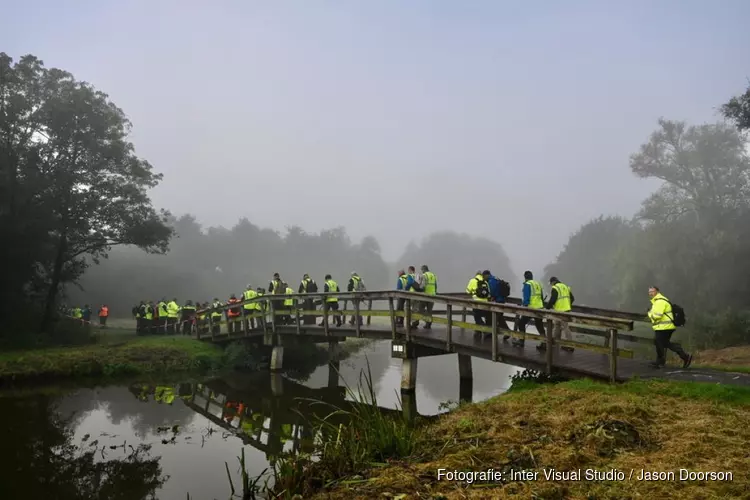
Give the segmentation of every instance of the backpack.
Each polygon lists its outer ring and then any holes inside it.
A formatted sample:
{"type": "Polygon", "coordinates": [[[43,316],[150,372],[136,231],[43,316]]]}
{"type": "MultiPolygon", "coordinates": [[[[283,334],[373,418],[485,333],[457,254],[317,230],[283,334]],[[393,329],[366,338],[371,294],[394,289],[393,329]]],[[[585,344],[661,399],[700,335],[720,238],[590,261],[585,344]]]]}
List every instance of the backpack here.
{"type": "MultiPolygon", "coordinates": [[[[671,305],[672,311],[672,320],[673,324],[677,327],[683,327],[686,323],[686,315],[684,309],[680,305],[667,301],[671,305]]],[[[665,298],[660,300],[666,300],[665,298]]]]}
{"type": "Polygon", "coordinates": [[[479,298],[485,299],[490,297],[490,291],[488,282],[486,280],[482,280],[477,282],[476,295],[479,298]]]}
{"type": "Polygon", "coordinates": [[[312,280],[310,280],[307,285],[306,292],[309,293],[314,293],[318,291],[318,288],[316,282],[312,280]]]}
{"type": "Polygon", "coordinates": [[[363,292],[366,291],[366,288],[362,279],[360,278],[357,282],[356,286],[355,291],[359,292],[363,292]]]}
{"type": "Polygon", "coordinates": [[[511,290],[510,283],[504,280],[500,279],[499,282],[499,293],[501,297],[506,298],[510,297],[511,290]]]}
{"type": "Polygon", "coordinates": [[[674,326],[681,327],[686,324],[686,316],[685,312],[683,308],[677,304],[671,303],[673,319],[674,326]]]}

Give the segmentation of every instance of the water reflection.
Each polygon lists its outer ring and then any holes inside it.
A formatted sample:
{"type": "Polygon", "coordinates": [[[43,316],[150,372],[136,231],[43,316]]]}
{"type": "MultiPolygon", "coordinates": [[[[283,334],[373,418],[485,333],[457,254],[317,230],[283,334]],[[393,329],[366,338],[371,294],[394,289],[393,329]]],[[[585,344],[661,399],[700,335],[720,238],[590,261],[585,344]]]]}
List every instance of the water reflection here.
{"type": "MultiPolygon", "coordinates": [[[[303,370],[311,373],[304,384],[270,373],[239,374],[220,380],[169,385],[143,384],[77,390],[64,396],[53,397],[41,395],[21,398],[0,398],[0,424],[6,432],[0,470],[0,499],[54,498],[63,499],[185,499],[187,494],[196,499],[230,498],[225,462],[236,486],[240,481],[237,458],[244,446],[247,471],[251,476],[260,474],[283,451],[309,450],[312,440],[311,420],[330,413],[330,406],[313,403],[316,399],[345,409],[352,404],[338,375],[353,388],[368,361],[379,405],[394,411],[399,402],[400,360],[390,358],[390,342],[380,342],[339,363],[303,370]]],[[[441,402],[462,398],[483,399],[506,390],[515,367],[473,359],[474,383],[460,388],[456,354],[419,359],[416,394],[402,401],[410,414],[431,415],[437,413],[441,402]]]]}

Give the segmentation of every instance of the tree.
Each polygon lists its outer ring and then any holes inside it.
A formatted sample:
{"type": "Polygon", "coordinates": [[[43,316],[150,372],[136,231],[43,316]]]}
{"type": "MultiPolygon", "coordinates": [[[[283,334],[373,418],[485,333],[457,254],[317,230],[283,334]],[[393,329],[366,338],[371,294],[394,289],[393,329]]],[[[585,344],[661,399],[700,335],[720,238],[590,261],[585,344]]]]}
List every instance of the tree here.
{"type": "Polygon", "coordinates": [[[651,223],[665,223],[690,215],[708,227],[722,218],[747,208],[750,203],[750,163],[745,148],[746,144],[743,136],[734,128],[722,123],[689,127],[684,123],[659,119],[659,128],[630,160],[631,170],[640,177],[664,180],[663,186],[644,202],[640,217],[651,223]]]}
{"type": "Polygon", "coordinates": [[[545,282],[554,275],[573,288],[577,303],[600,307],[619,307],[621,302],[618,283],[622,277],[617,274],[615,263],[621,248],[629,242],[641,230],[635,224],[620,217],[607,217],[601,216],[583,225],[569,240],[554,262],[545,267],[545,282]]]}
{"type": "MultiPolygon", "coordinates": [[[[43,225],[46,236],[37,268],[47,287],[42,324],[42,330],[49,326],[60,285],[78,278],[90,262],[98,262],[114,245],[134,245],[148,252],[165,253],[173,229],[166,223],[168,214],[153,209],[146,189],[156,186],[163,176],[154,173],[150,163],[136,156],[133,144],[127,140],[131,125],[122,110],[115,106],[106,95],[62,70],[45,68],[42,61],[31,55],[25,56],[13,66],[11,58],[2,52],[0,56],[0,84],[3,112],[3,156],[6,160],[4,183],[8,193],[23,183],[26,188],[21,192],[33,200],[30,204],[47,213],[43,225]]],[[[18,213],[18,204],[25,201],[13,198],[6,203],[6,213],[18,213]]]]}
{"type": "Polygon", "coordinates": [[[750,87],[749,85],[744,94],[733,97],[725,104],[721,108],[721,112],[726,118],[735,123],[739,130],[746,130],[750,129],[750,87]]]}

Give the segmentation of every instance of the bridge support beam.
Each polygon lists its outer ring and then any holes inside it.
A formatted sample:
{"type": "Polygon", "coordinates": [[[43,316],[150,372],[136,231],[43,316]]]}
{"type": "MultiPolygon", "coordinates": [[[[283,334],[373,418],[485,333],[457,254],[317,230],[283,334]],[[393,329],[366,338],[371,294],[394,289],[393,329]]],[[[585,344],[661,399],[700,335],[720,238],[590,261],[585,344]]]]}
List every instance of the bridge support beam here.
{"type": "Polygon", "coordinates": [[[407,422],[414,422],[417,415],[417,408],[416,395],[412,392],[402,392],[401,397],[402,413],[407,422]]]}
{"type": "Polygon", "coordinates": [[[282,369],[283,365],[283,361],[284,347],[279,345],[272,347],[272,350],[270,368],[271,371],[278,371],[282,369]]]}
{"type": "Polygon", "coordinates": [[[464,402],[471,402],[473,397],[473,376],[472,359],[470,355],[458,354],[459,382],[459,401],[464,402]]]}
{"type": "Polygon", "coordinates": [[[273,396],[283,396],[283,376],[279,373],[271,373],[270,376],[271,391],[273,396]]]}
{"type": "Polygon", "coordinates": [[[414,392],[416,387],[417,369],[417,365],[418,359],[416,358],[406,358],[402,359],[401,388],[402,393],[407,392],[414,392]]]}
{"type": "Polygon", "coordinates": [[[334,388],[338,387],[340,365],[340,361],[336,360],[329,361],[328,369],[329,367],[328,376],[328,388],[334,388]]]}
{"type": "Polygon", "coordinates": [[[329,361],[334,361],[339,357],[341,350],[340,346],[338,341],[328,341],[328,347],[329,361]]]}

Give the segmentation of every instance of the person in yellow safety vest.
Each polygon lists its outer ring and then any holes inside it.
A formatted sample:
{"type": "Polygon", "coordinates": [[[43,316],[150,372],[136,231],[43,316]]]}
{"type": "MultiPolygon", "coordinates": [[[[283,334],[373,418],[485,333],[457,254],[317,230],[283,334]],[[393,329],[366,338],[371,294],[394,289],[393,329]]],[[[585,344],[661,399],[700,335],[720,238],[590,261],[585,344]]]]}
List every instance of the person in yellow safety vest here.
{"type": "Polygon", "coordinates": [[[165,386],[157,386],[155,390],[155,401],[160,403],[164,403],[170,405],[172,404],[175,398],[175,392],[173,387],[165,386]]]}
{"type": "MultiPolygon", "coordinates": [[[[267,289],[269,294],[277,295],[281,294],[285,294],[285,290],[282,285],[282,281],[279,273],[274,273],[273,278],[269,284],[267,289]]],[[[283,300],[273,300],[269,306],[269,311],[271,307],[276,311],[283,309],[283,300]]],[[[275,315],[275,313],[271,315],[271,321],[276,322],[278,317],[280,322],[280,317],[275,315]]]]}
{"type": "MultiPolygon", "coordinates": [[[[398,279],[396,289],[398,291],[406,291],[408,279],[404,270],[403,269],[398,272],[398,279]]],[[[397,303],[396,310],[403,313],[405,304],[405,298],[398,298],[397,303]]],[[[404,316],[397,316],[395,320],[396,326],[403,326],[404,322],[404,316]]]]}
{"type": "Polygon", "coordinates": [[[144,303],[141,310],[142,332],[145,334],[153,334],[154,332],[153,328],[154,316],[154,306],[152,300],[144,303]]]}
{"type": "Polygon", "coordinates": [[[175,328],[177,333],[179,333],[179,328],[178,319],[180,311],[180,307],[177,303],[176,298],[173,298],[167,305],[167,329],[168,333],[175,333],[175,328]]]}
{"type": "MultiPolygon", "coordinates": [[[[524,280],[522,294],[522,306],[539,310],[544,309],[544,301],[542,285],[533,279],[533,273],[528,270],[524,272],[524,280]]],[[[522,316],[517,319],[516,324],[518,331],[525,333],[527,324],[533,319],[528,316],[522,316]]],[[[543,318],[533,318],[534,323],[538,333],[542,338],[546,335],[543,318]]],[[[525,343],[524,339],[516,340],[515,338],[512,345],[523,347],[525,343]]]]}
{"type": "MultiPolygon", "coordinates": [[[[265,330],[266,324],[266,311],[267,301],[261,300],[255,303],[256,313],[259,313],[260,315],[257,319],[258,328],[265,330]]],[[[261,287],[256,288],[257,297],[263,297],[265,294],[265,289],[261,287]]]]}
{"type": "MultiPolygon", "coordinates": [[[[468,283],[466,289],[466,293],[472,296],[472,299],[476,301],[488,303],[490,298],[489,285],[481,271],[477,271],[474,277],[468,283]]],[[[482,326],[486,326],[491,316],[491,312],[481,309],[474,308],[472,312],[476,324],[482,326]]],[[[482,331],[475,331],[475,335],[481,335],[482,331]]]]}
{"type": "MultiPolygon", "coordinates": [[[[298,293],[305,294],[318,292],[318,287],[314,280],[306,273],[305,273],[298,289],[298,293]]],[[[306,311],[314,311],[316,307],[314,298],[306,298],[302,304],[302,309],[306,311]]],[[[315,325],[315,316],[311,314],[305,314],[303,317],[303,324],[308,325],[315,325]]]]}
{"type": "MultiPolygon", "coordinates": [[[[552,276],[549,281],[551,288],[549,301],[546,305],[546,309],[551,309],[558,312],[570,312],[574,301],[574,297],[570,287],[563,283],[556,277],[552,276]]],[[[567,321],[559,319],[553,319],[553,338],[560,341],[564,333],[566,340],[573,340],[571,332],[567,321]]],[[[536,348],[542,350],[546,349],[546,342],[541,342],[536,348]]],[[[561,346],[562,350],[573,352],[575,348],[567,346],[561,346]]]]}
{"type": "Polygon", "coordinates": [[[157,325],[155,325],[160,333],[167,333],[168,313],[168,309],[166,299],[162,298],[158,303],[157,308],[157,317],[156,321],[157,325]]]}
{"type": "MultiPolygon", "coordinates": [[[[256,306],[257,302],[252,302],[243,304],[244,311],[245,315],[245,331],[248,332],[253,329],[255,329],[255,319],[253,316],[257,311],[256,306]]],[[[243,300],[246,301],[251,300],[257,297],[257,293],[252,285],[248,284],[245,291],[243,293],[243,300]]]]}
{"type": "MultiPolygon", "coordinates": [[[[284,310],[284,314],[281,319],[281,324],[291,324],[292,322],[291,315],[294,308],[294,304],[295,300],[292,298],[286,298],[283,303],[284,310]]],[[[291,295],[295,293],[294,291],[286,282],[282,282],[281,286],[284,290],[285,295],[291,295]]]]}
{"type": "MultiPolygon", "coordinates": [[[[326,274],[325,277],[324,293],[338,293],[339,289],[338,285],[332,278],[330,274],[326,274]]],[[[337,311],[339,310],[338,297],[334,296],[325,298],[325,306],[328,310],[337,311]]],[[[336,326],[341,327],[343,322],[340,315],[334,311],[333,316],[336,326]]],[[[324,312],[324,321],[318,326],[324,326],[328,313],[324,312]]]]}
{"type": "Polygon", "coordinates": [[[80,319],[79,320],[83,318],[83,312],[81,307],[77,306],[73,308],[72,313],[73,318],[78,319],[80,319]]]}
{"type": "Polygon", "coordinates": [[[666,365],[666,353],[667,349],[671,350],[677,354],[683,361],[683,369],[688,368],[692,362],[693,356],[685,352],[679,343],[671,342],[671,337],[676,329],[675,321],[672,303],[660,292],[659,288],[655,286],[651,286],[648,291],[651,304],[648,314],[655,335],[654,340],[657,356],[657,361],[651,364],[654,368],[660,368],[666,365]]]}
{"type": "MultiPolygon", "coordinates": [[[[357,272],[352,272],[349,282],[348,281],[347,291],[352,292],[365,292],[366,288],[362,279],[357,272]]],[[[355,316],[353,315],[350,319],[349,324],[354,326],[355,320],[355,316]]],[[[361,299],[353,299],[352,302],[354,307],[356,308],[355,303],[361,303],[361,299]]],[[[363,325],[362,316],[359,316],[358,319],[359,325],[363,325]]]]}
{"type": "Polygon", "coordinates": [[[221,325],[223,314],[223,309],[224,305],[219,299],[215,297],[211,306],[210,321],[212,334],[219,334],[221,331],[221,325]]]}
{"type": "MultiPolygon", "coordinates": [[[[422,275],[419,285],[422,290],[422,293],[433,296],[437,295],[437,278],[435,274],[430,271],[427,265],[421,265],[421,271],[422,275]]],[[[432,320],[431,316],[434,304],[433,302],[425,301],[419,301],[418,313],[425,317],[425,322],[424,329],[431,329],[432,320]]],[[[419,324],[419,320],[417,320],[412,323],[412,328],[417,328],[419,324]]]]}

